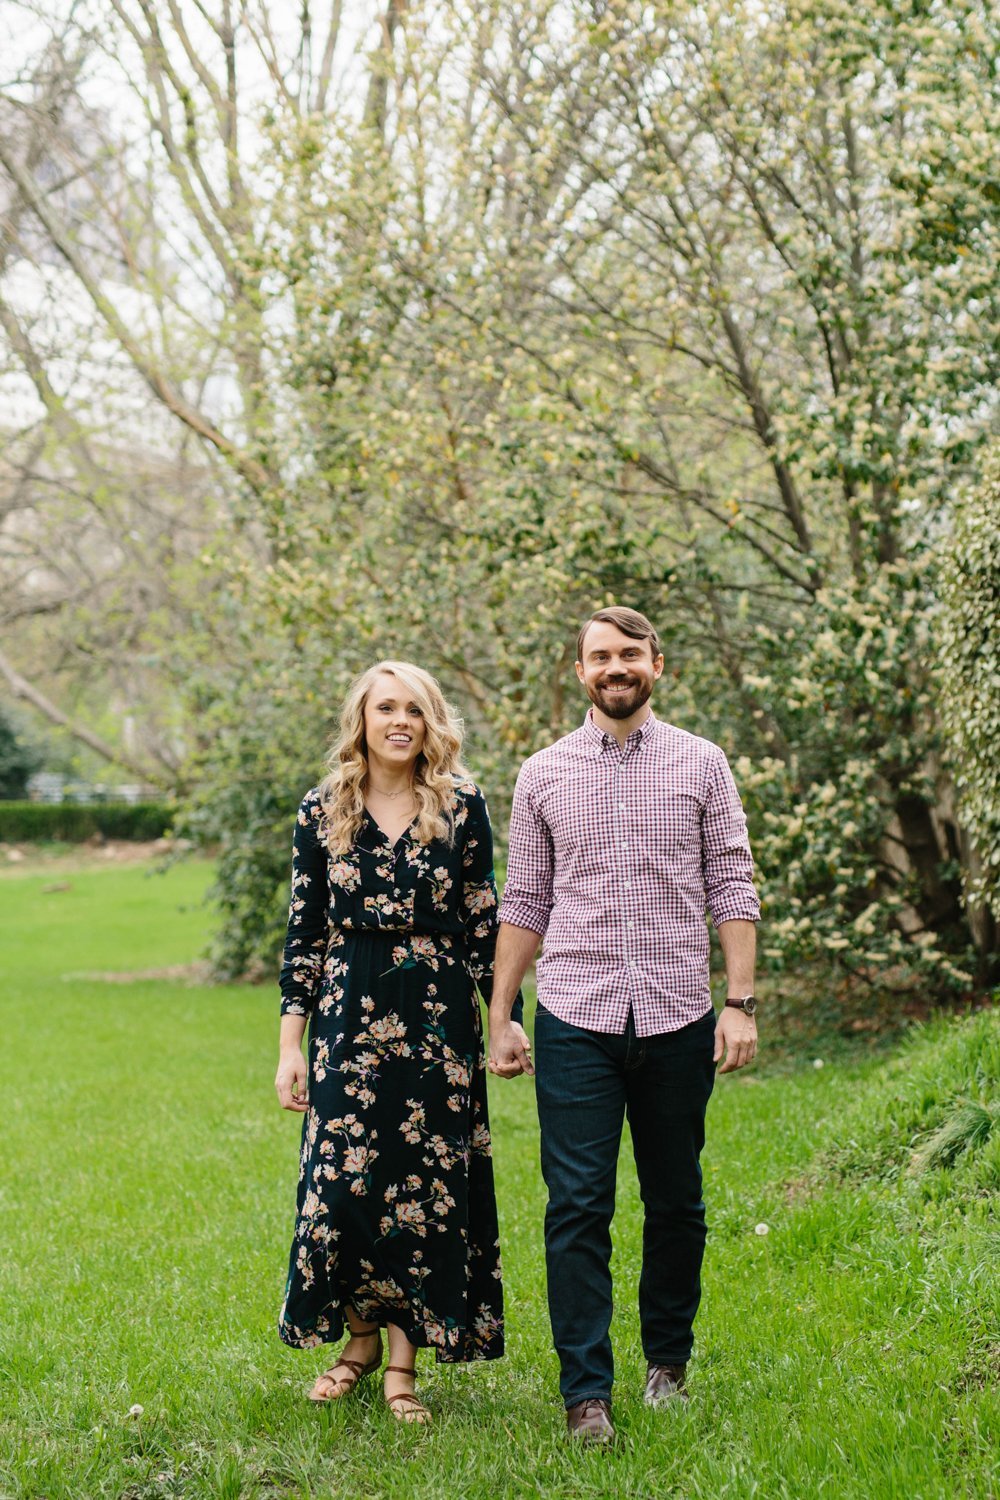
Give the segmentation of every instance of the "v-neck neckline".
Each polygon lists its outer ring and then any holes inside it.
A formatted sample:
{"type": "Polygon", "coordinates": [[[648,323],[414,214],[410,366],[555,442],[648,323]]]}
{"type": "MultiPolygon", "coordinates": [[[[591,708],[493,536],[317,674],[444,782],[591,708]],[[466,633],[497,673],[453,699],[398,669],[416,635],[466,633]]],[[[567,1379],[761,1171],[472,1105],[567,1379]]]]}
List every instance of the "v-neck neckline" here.
{"type": "Polygon", "coordinates": [[[385,844],[394,852],[412,828],[417,820],[415,816],[401,832],[395,842],[391,840],[389,835],[366,805],[365,810],[366,815],[385,844]]]}

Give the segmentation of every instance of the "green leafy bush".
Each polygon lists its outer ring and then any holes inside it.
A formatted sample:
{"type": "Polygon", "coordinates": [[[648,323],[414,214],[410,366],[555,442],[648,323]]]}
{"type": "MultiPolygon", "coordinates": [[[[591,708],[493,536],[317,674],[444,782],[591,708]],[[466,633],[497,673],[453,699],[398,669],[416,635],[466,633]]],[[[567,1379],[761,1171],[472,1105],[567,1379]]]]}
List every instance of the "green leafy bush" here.
{"type": "Polygon", "coordinates": [[[928,671],[928,570],[887,564],[862,584],[823,589],[784,632],[757,626],[761,670],[744,678],[767,710],[778,755],[736,759],[735,771],[746,803],[763,898],[762,958],[771,968],[857,976],[871,984],[917,982],[940,991],[969,986],[971,949],[962,916],[960,878],[941,856],[933,818],[936,796],[933,769],[939,747],[928,671]]]}
{"type": "Polygon", "coordinates": [[[1000,920],[1000,647],[1000,450],[997,446],[986,464],[983,483],[960,497],[944,553],[941,584],[942,608],[940,619],[939,668],[942,711],[957,788],[962,821],[974,847],[975,864],[970,872],[969,898],[984,902],[1000,920]]]}
{"type": "Polygon", "coordinates": [[[216,665],[191,681],[203,742],[190,767],[195,792],[177,825],[180,832],[213,849],[216,874],[210,895],[219,919],[210,952],[214,972],[219,979],[274,977],[277,972],[288,912],[292,836],[296,811],[305,792],[321,778],[335,711],[350,674],[319,656],[325,645],[321,635],[292,651],[279,635],[261,633],[247,642],[241,671],[227,674],[216,665]]]}
{"type": "Polygon", "coordinates": [[[171,825],[173,813],[162,803],[112,804],[51,804],[13,801],[0,804],[0,842],[82,842],[94,837],[132,841],[154,840],[162,836],[171,825]]]}

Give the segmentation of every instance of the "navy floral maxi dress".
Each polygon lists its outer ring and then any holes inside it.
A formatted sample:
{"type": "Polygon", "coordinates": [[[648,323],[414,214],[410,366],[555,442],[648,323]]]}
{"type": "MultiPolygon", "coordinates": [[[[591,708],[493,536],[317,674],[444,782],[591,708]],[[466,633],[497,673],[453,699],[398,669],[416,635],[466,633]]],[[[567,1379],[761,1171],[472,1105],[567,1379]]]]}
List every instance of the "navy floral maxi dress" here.
{"type": "Polygon", "coordinates": [[[491,831],[485,799],[473,783],[455,783],[455,842],[418,843],[410,826],[393,845],[367,812],[349,853],[331,859],[321,832],[318,790],[308,792],[298,812],[293,848],[292,895],[281,976],[282,1014],[309,1015],[309,1108],[304,1117],[296,1224],[279,1333],[285,1343],[303,1348],[338,1340],[344,1331],[344,1306],[351,1305],[363,1321],[395,1323],[417,1347],[433,1347],[440,1362],[492,1359],[503,1354],[502,1285],[487,1103],[482,1027],[476,984],[489,999],[497,922],[491,831]]]}

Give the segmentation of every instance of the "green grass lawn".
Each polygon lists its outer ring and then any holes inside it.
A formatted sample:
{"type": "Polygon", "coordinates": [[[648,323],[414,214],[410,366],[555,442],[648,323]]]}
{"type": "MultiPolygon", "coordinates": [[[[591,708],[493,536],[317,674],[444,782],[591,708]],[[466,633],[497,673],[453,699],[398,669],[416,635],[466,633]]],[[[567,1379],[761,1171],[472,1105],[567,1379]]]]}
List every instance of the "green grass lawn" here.
{"type": "Polygon", "coordinates": [[[0,1258],[0,1495],[65,1500],[146,1497],[648,1496],[945,1499],[1000,1496],[1000,1249],[991,1212],[1000,1188],[1000,1127],[990,1131],[1000,1070],[1000,1030],[993,1015],[929,1034],[890,1063],[833,1056],[720,1080],[711,1108],[705,1165],[711,1231],[689,1409],[652,1414],[643,1407],[636,1301],[641,1215],[626,1144],[615,1229],[618,1448],[608,1453],[568,1449],[546,1321],[541,1228],[543,1205],[531,1084],[490,1081],[508,1309],[509,1358],[481,1368],[437,1368],[425,1357],[419,1387],[436,1414],[431,1430],[402,1427],[386,1415],[374,1384],[340,1406],[314,1409],[303,1398],[324,1354],[285,1349],[274,1333],[292,1224],[299,1122],[277,1110],[272,1087],[277,1011],[274,991],[140,977],[196,959],[206,938],[208,867],[194,862],[154,875],[144,866],[64,871],[54,892],[51,871],[7,875],[0,881],[2,968],[0,1258]],[[944,1140],[957,1106],[981,1112],[980,1145],[944,1140]],[[922,1176],[906,1170],[910,1144],[941,1126],[922,1176]]]}

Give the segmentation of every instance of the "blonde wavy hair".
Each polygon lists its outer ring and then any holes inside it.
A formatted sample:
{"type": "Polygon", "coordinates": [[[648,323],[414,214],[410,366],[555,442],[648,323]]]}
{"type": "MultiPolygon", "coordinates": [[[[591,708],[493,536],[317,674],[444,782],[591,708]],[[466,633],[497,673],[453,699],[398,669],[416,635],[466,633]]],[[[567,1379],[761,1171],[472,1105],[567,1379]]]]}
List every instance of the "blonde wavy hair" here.
{"type": "Polygon", "coordinates": [[[456,784],[470,777],[460,758],[463,734],[462,720],[446,700],[436,679],[422,668],[407,662],[384,660],[372,665],[353,682],[342,705],[339,732],[327,760],[327,774],[318,789],[322,810],[319,828],[332,855],[349,851],[364,817],[364,795],[369,773],[364,717],[365,705],[375,679],[382,673],[395,677],[423,714],[426,735],[414,769],[413,790],[417,804],[416,837],[423,844],[439,837],[451,845],[454,838],[454,796],[456,784]]]}

